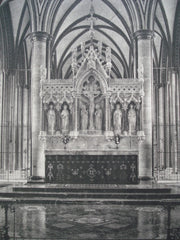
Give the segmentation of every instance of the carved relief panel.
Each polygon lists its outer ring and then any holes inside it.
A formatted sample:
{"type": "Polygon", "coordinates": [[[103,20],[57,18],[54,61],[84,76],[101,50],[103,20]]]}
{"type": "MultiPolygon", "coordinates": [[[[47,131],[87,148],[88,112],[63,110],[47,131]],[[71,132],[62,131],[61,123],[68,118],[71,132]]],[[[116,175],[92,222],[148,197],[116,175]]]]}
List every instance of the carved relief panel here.
{"type": "Polygon", "coordinates": [[[73,94],[73,88],[70,83],[66,87],[62,82],[60,83],[56,81],[49,82],[51,81],[43,81],[41,90],[42,104],[42,119],[43,123],[42,125],[42,129],[44,132],[45,130],[48,135],[63,134],[67,134],[73,129],[72,125],[74,121],[73,118],[74,101],[73,94]]]}
{"type": "Polygon", "coordinates": [[[79,114],[80,122],[79,129],[82,133],[89,132],[93,133],[93,132],[97,131],[101,132],[104,128],[104,123],[103,125],[104,119],[104,110],[103,112],[104,104],[104,99],[103,94],[100,83],[99,82],[92,74],[91,76],[89,76],[87,80],[83,81],[81,89],[81,96],[79,100],[80,102],[80,109],[79,114]]]}

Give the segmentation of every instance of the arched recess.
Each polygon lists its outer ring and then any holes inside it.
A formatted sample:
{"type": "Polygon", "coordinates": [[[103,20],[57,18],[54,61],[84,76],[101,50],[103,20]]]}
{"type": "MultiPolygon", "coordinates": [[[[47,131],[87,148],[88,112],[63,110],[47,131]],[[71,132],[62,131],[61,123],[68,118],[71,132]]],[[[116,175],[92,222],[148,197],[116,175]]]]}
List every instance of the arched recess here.
{"type": "Polygon", "coordinates": [[[96,69],[93,69],[85,71],[81,76],[81,74],[77,76],[77,81],[75,87],[76,90],[80,95],[82,87],[84,81],[88,80],[90,78],[88,77],[94,76],[94,78],[98,80],[100,84],[101,89],[103,93],[107,93],[106,92],[108,88],[106,77],[101,73],[97,70],[96,69]]]}

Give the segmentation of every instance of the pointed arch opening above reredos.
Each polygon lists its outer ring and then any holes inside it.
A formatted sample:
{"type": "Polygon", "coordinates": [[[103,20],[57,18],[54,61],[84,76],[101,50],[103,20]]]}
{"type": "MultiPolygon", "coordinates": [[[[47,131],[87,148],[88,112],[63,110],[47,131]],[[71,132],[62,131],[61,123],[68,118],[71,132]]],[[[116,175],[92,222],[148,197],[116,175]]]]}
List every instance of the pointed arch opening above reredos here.
{"type": "Polygon", "coordinates": [[[81,93],[82,88],[84,83],[90,79],[88,78],[94,77],[95,80],[99,82],[101,90],[103,94],[107,92],[108,90],[108,77],[104,74],[96,69],[90,69],[85,71],[81,72],[83,73],[80,72],[77,76],[75,80],[75,88],[77,93],[81,93]]]}
{"type": "MultiPolygon", "coordinates": [[[[72,53],[72,64],[71,64],[73,75],[74,85],[77,92],[78,94],[81,91],[83,83],[88,80],[91,76],[93,77],[99,82],[102,92],[105,93],[107,92],[111,69],[111,48],[109,47],[106,48],[106,62],[103,61],[101,48],[96,48],[92,45],[87,49],[83,49],[83,46],[81,46],[82,57],[82,61],[80,63],[78,62],[76,57],[77,49],[74,49],[72,53]]],[[[100,42],[99,45],[101,44],[100,42]]]]}

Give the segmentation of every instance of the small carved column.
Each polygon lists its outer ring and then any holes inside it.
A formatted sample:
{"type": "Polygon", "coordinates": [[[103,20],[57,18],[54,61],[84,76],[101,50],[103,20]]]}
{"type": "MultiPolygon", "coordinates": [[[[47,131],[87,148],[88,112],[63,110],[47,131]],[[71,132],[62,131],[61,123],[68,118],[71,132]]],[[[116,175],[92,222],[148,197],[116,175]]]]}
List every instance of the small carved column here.
{"type": "Polygon", "coordinates": [[[111,92],[107,92],[105,96],[105,136],[107,137],[114,136],[114,134],[111,128],[111,104],[110,102],[111,92]]]}
{"type": "Polygon", "coordinates": [[[122,129],[124,133],[127,133],[129,127],[128,124],[128,104],[125,100],[122,105],[123,113],[124,111],[123,116],[124,116],[123,123],[123,128],[122,129]]]}
{"type": "Polygon", "coordinates": [[[80,97],[81,96],[75,93],[74,94],[74,124],[73,128],[74,126],[73,132],[69,133],[72,135],[74,136],[72,137],[77,137],[78,135],[78,101],[80,97]]]}
{"type": "Polygon", "coordinates": [[[31,71],[31,98],[32,120],[32,170],[33,176],[45,177],[45,167],[44,165],[45,163],[41,153],[40,144],[38,136],[39,136],[41,130],[40,113],[42,111],[41,106],[41,100],[39,95],[40,91],[41,68],[41,67],[46,68],[47,49],[48,41],[50,37],[46,32],[34,32],[31,34],[32,46],[32,50],[31,71]]]}
{"type": "Polygon", "coordinates": [[[141,98],[140,98],[137,103],[136,105],[137,111],[137,131],[142,131],[142,111],[141,102],[141,98]]]}
{"type": "Polygon", "coordinates": [[[77,133],[78,129],[78,97],[76,94],[75,99],[75,114],[74,112],[75,116],[75,118],[74,121],[75,119],[74,124],[74,132],[77,133]]]}
{"type": "Polygon", "coordinates": [[[110,93],[106,93],[105,100],[105,131],[107,135],[110,130],[110,118],[109,107],[110,93]]]}

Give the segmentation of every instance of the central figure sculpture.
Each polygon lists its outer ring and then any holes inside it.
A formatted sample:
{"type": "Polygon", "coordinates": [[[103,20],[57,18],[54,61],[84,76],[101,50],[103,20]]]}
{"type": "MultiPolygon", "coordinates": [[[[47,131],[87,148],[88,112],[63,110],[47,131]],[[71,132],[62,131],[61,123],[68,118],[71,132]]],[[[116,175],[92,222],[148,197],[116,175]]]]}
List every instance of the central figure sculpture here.
{"type": "Polygon", "coordinates": [[[88,80],[84,83],[83,88],[83,95],[87,97],[89,101],[89,130],[94,130],[94,118],[95,102],[95,98],[99,96],[101,93],[99,82],[95,80],[94,76],[90,76],[88,80]]]}

